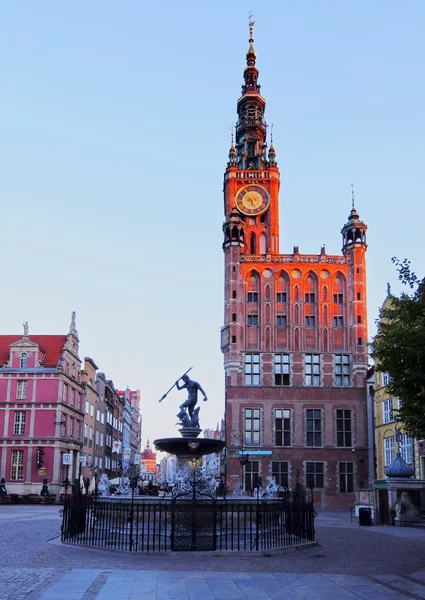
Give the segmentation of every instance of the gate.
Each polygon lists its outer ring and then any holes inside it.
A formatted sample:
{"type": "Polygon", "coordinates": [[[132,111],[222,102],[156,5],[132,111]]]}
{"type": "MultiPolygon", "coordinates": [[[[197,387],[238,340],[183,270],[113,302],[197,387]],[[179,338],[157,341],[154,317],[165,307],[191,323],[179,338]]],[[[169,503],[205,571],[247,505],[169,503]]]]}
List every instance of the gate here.
{"type": "Polygon", "coordinates": [[[193,470],[185,480],[177,484],[173,490],[171,512],[171,551],[211,551],[216,550],[217,545],[216,522],[216,499],[211,487],[205,481],[198,470],[193,470]]]}

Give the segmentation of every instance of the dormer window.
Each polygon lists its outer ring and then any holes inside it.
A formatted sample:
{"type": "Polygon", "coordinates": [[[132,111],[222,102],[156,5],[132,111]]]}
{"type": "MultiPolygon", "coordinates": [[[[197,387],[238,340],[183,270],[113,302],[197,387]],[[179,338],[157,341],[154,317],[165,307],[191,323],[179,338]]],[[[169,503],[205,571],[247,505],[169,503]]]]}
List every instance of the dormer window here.
{"type": "Polygon", "coordinates": [[[26,353],[22,353],[20,356],[20,368],[28,368],[28,354],[26,353]]]}

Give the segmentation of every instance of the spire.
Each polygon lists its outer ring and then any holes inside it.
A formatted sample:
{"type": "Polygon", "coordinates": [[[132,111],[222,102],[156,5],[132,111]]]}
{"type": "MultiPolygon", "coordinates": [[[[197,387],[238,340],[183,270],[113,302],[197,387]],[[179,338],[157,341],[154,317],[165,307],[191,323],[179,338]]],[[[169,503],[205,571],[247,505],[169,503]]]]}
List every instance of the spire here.
{"type": "Polygon", "coordinates": [[[244,70],[243,77],[242,94],[237,104],[238,119],[236,129],[235,149],[236,153],[236,163],[239,169],[262,169],[267,168],[265,152],[266,136],[266,124],[264,118],[265,107],[266,103],[259,92],[261,87],[258,83],[259,72],[256,66],[256,54],[254,48],[253,28],[254,24],[253,15],[249,14],[249,46],[246,56],[247,65],[244,70]]]}
{"type": "Polygon", "coordinates": [[[234,144],[234,139],[233,128],[232,126],[231,140],[231,144],[229,152],[229,160],[227,164],[228,167],[236,167],[237,165],[237,155],[236,150],[234,144]]]}
{"type": "Polygon", "coordinates": [[[366,235],[367,225],[363,222],[361,220],[354,204],[354,193],[353,182],[351,185],[351,203],[352,207],[347,222],[343,227],[341,231],[343,238],[343,254],[349,247],[353,247],[354,243],[360,243],[366,245],[366,235]]]}
{"type": "Polygon", "coordinates": [[[251,12],[249,15],[249,35],[250,33],[249,42],[249,48],[247,53],[246,54],[247,63],[248,67],[250,67],[255,66],[256,54],[254,48],[253,29],[255,22],[253,19],[253,15],[251,12]]]}
{"type": "Polygon", "coordinates": [[[73,311],[71,317],[71,321],[69,330],[69,334],[72,335],[74,335],[78,340],[78,333],[76,329],[76,313],[77,312],[73,311]]]}
{"type": "Polygon", "coordinates": [[[271,140],[270,147],[268,155],[269,166],[271,167],[275,167],[277,166],[276,157],[276,153],[273,144],[273,125],[272,123],[271,130],[270,138],[271,140]]]}

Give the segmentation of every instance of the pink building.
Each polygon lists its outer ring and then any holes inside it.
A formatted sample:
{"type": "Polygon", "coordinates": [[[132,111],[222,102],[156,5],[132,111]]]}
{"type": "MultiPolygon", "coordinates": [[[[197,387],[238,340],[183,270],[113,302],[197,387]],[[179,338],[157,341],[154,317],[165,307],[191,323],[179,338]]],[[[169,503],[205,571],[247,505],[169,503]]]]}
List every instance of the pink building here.
{"type": "Polygon", "coordinates": [[[43,479],[47,478],[50,493],[59,495],[63,480],[68,476],[71,481],[78,476],[79,459],[81,450],[84,412],[83,399],[83,387],[81,383],[81,361],[78,354],[79,342],[73,312],[69,333],[65,335],[29,335],[28,324],[24,323],[24,335],[0,335],[0,477],[5,477],[8,494],[40,494],[43,479]]]}

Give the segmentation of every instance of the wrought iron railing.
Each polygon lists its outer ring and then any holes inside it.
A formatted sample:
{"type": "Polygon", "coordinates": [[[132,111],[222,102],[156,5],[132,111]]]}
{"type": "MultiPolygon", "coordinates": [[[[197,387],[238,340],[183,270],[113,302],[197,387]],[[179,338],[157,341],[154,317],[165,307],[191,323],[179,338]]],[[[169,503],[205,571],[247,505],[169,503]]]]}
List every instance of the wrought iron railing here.
{"type": "Polygon", "coordinates": [[[82,495],[66,499],[63,507],[62,542],[117,550],[149,552],[172,550],[253,551],[265,551],[314,542],[314,508],[312,503],[283,499],[209,499],[144,499],[118,498],[113,500],[82,495]]]}

